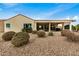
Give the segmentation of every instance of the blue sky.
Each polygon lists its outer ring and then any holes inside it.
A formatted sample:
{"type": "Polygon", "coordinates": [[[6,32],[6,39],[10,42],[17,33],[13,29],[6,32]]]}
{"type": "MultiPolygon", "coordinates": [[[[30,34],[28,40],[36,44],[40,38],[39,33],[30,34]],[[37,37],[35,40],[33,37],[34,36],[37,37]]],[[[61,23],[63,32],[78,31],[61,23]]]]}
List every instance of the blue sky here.
{"type": "Polygon", "coordinates": [[[50,20],[56,20],[71,19],[76,19],[76,22],[73,24],[78,24],[79,22],[79,4],[77,3],[0,3],[0,19],[7,19],[18,14],[22,14],[26,16],[30,17],[34,19],[42,19],[40,20],[44,19],[47,20],[45,19],[50,20]]]}

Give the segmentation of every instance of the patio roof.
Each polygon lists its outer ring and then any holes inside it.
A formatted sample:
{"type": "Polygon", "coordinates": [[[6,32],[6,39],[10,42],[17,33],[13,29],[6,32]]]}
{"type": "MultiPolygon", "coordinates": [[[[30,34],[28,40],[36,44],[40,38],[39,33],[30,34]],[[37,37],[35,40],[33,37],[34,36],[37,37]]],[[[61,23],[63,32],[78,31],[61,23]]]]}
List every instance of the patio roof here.
{"type": "Polygon", "coordinates": [[[60,23],[71,22],[75,22],[75,20],[35,20],[35,22],[51,22],[60,23]]]}

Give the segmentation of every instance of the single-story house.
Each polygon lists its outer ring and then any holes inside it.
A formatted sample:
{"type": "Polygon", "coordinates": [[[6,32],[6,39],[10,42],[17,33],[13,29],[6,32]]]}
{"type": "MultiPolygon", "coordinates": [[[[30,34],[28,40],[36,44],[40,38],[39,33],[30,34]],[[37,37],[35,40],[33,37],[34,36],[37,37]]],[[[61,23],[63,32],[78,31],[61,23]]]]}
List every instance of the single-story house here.
{"type": "Polygon", "coordinates": [[[0,32],[14,31],[17,32],[21,31],[23,28],[32,28],[32,30],[41,30],[50,31],[55,30],[56,27],[62,29],[62,30],[66,28],[64,28],[65,25],[69,25],[70,28],[69,28],[71,31],[71,22],[73,22],[73,20],[35,20],[23,15],[19,14],[20,15],[17,15],[8,19],[2,20],[0,20],[0,32]]]}

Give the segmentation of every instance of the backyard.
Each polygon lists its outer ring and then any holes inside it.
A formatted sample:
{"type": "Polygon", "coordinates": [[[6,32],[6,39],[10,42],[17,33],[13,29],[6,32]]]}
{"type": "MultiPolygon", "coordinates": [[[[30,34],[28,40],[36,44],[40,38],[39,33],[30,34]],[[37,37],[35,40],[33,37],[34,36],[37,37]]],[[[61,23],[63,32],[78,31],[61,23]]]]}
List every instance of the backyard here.
{"type": "MultiPolygon", "coordinates": [[[[37,38],[39,37],[35,34],[31,34],[30,32],[30,42],[28,44],[21,47],[14,47],[11,43],[11,41],[3,41],[1,38],[0,40],[0,55],[3,56],[68,56],[75,55],[79,55],[79,43],[70,42],[66,40],[67,38],[63,36],[61,36],[61,32],[54,32],[54,36],[47,36],[43,38],[37,38]]],[[[1,37],[2,33],[0,36],[1,37]]]]}

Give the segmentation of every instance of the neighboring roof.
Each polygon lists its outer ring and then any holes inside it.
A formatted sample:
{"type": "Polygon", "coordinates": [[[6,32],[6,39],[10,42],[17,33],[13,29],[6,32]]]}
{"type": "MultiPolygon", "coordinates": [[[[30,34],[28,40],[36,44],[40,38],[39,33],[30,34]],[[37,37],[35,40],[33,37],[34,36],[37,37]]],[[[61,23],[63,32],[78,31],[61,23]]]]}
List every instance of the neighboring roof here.
{"type": "Polygon", "coordinates": [[[35,20],[31,18],[21,14],[19,14],[17,15],[12,17],[8,19],[1,19],[0,21],[3,20],[1,21],[6,21],[18,16],[22,16],[30,19],[36,21],[69,21],[74,22],[76,20],[66,20],[68,19],[64,20],[35,20]]]}
{"type": "Polygon", "coordinates": [[[0,21],[5,21],[1,19],[0,19],[0,21]]]}

